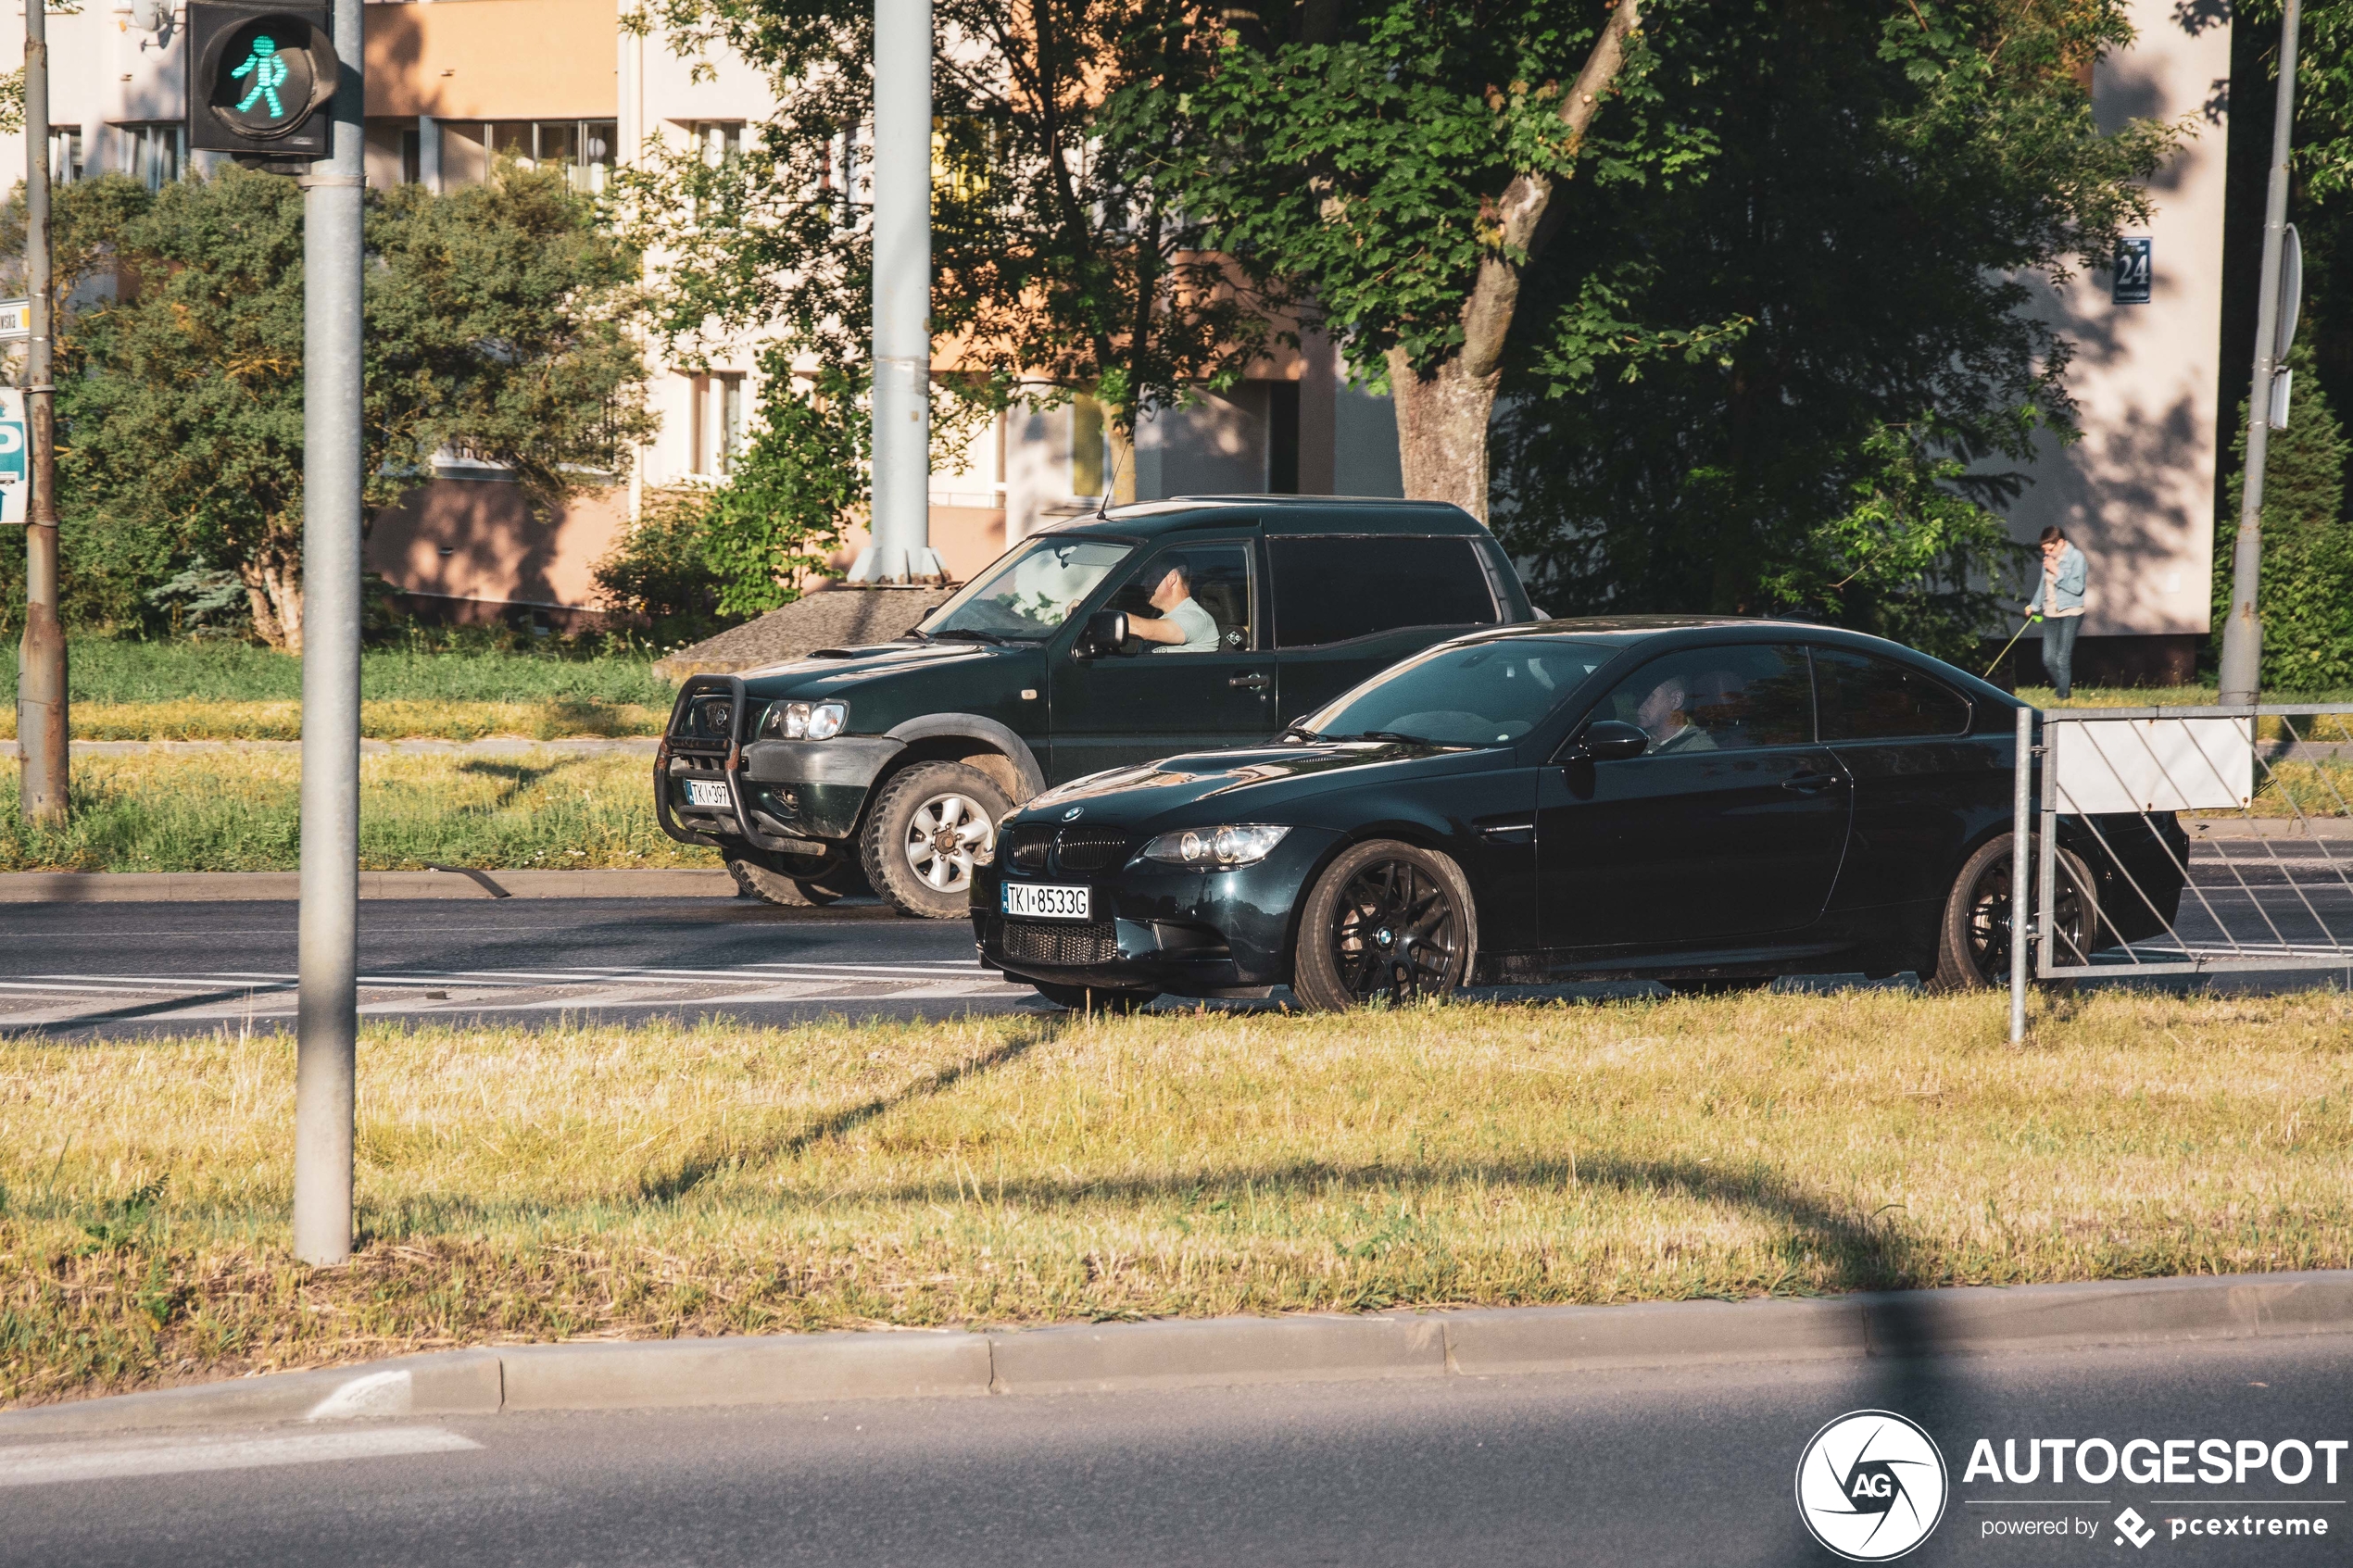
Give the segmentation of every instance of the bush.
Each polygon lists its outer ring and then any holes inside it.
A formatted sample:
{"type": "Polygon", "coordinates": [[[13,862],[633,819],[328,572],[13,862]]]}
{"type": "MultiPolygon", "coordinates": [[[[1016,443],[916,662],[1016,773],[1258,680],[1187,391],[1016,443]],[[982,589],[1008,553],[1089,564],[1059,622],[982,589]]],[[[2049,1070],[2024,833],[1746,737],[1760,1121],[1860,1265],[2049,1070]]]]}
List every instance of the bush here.
{"type": "MultiPolygon", "coordinates": [[[[2270,433],[2262,510],[2262,557],[2257,605],[2264,627],[2259,682],[2269,690],[2301,693],[2353,684],[2353,531],[2344,508],[2347,441],[2318,383],[2310,350],[2299,345],[2289,358],[2296,374],[2288,427],[2270,433]]],[[[2217,656],[2229,610],[2233,552],[2244,495],[2247,403],[2242,400],[2233,454],[2240,470],[2230,483],[2226,511],[2216,526],[2213,638],[2217,656]]]]}

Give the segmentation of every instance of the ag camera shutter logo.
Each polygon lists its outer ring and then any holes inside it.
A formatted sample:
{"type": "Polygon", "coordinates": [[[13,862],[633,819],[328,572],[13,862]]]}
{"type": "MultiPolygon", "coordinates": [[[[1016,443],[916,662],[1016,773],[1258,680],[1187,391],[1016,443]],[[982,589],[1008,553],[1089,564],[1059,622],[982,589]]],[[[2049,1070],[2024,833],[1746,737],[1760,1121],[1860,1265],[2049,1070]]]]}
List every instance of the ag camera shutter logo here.
{"type": "Polygon", "coordinates": [[[1794,1487],[1800,1516],[1809,1532],[1827,1549],[1846,1561],[1883,1562],[1903,1556],[1928,1537],[1941,1520],[1949,1494],[1948,1475],[1940,1450],[1922,1427],[1895,1412],[1869,1410],[1847,1413],[1825,1424],[1806,1444],[1798,1465],[1794,1487]]]}

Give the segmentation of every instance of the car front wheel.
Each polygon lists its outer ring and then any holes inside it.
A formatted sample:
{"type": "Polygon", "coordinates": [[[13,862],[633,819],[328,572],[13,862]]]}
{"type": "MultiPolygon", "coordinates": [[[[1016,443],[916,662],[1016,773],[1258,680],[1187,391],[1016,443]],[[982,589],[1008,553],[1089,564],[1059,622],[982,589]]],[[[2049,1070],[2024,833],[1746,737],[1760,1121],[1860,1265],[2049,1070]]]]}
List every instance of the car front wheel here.
{"type": "Polygon", "coordinates": [[[870,884],[903,914],[932,919],[963,919],[968,917],[970,890],[976,859],[993,846],[997,825],[1013,808],[1002,792],[985,773],[961,763],[935,762],[912,766],[891,780],[871,810],[860,847],[870,884]]]}
{"type": "MultiPolygon", "coordinates": [[[[2014,835],[2004,833],[1986,842],[1968,859],[1951,888],[1944,911],[1934,984],[1944,989],[1975,989],[2008,985],[2013,935],[2012,861],[2014,835]]],[[[2059,962],[2079,965],[2099,944],[2099,917],[2095,885],[2086,863],[2062,846],[2057,854],[2055,932],[2059,962]]]]}
{"type": "Polygon", "coordinates": [[[1394,1003],[1450,995],[1466,979],[1472,954],[1474,914],[1467,882],[1451,859],[1419,847],[1395,841],[1373,841],[1344,851],[1317,879],[1302,911],[1292,987],[1301,1003],[1315,1010],[1340,1010],[1383,999],[1394,1003]]]}

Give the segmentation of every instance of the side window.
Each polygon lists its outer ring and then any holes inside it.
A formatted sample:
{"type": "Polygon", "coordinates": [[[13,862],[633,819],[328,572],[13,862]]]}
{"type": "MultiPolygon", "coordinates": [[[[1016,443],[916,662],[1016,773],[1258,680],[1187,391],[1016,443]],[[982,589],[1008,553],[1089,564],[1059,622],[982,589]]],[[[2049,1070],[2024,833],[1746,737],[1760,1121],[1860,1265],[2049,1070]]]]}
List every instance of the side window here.
{"type": "Polygon", "coordinates": [[[1243,652],[1255,648],[1252,588],[1252,547],[1245,542],[1177,546],[1156,553],[1103,606],[1140,621],[1174,617],[1189,633],[1185,644],[1160,644],[1153,652],[1243,652]]]}
{"type": "Polygon", "coordinates": [[[1642,667],[1612,692],[1593,712],[1594,719],[1615,719],[1642,727],[1649,736],[1648,755],[1723,751],[1811,744],[1814,734],[1811,688],[1805,650],[1793,646],[1752,645],[1691,649],[1664,656],[1642,667]]]}
{"type": "Polygon", "coordinates": [[[1269,540],[1275,583],[1277,646],[1308,647],[1412,626],[1488,625],[1499,622],[1498,606],[1472,538],[1358,536],[1277,536],[1269,540]]]}
{"type": "Polygon", "coordinates": [[[1971,706],[1949,688],[1925,673],[1897,662],[1842,649],[1816,647],[1813,651],[1823,740],[1832,742],[1952,735],[1968,731],[1971,706]]]}

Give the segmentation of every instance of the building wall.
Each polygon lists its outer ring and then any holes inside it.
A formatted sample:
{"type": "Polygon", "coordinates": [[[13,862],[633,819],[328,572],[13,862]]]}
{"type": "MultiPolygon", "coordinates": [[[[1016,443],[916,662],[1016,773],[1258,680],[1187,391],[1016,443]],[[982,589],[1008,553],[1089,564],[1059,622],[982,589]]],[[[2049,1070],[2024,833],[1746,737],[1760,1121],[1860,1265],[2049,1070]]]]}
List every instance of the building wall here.
{"type": "Polygon", "coordinates": [[[2096,64],[2094,79],[2095,114],[2105,129],[2134,118],[2189,121],[2190,137],[2151,186],[2156,213],[2145,232],[2152,240],[2152,301],[2145,305],[2112,304],[2108,272],[2082,272],[2059,289],[2039,288],[2037,307],[2076,347],[2068,384],[2078,403],[2082,439],[2069,447],[2045,437],[2031,472],[2034,482],[2008,512],[2013,536],[2030,542],[2048,524],[2061,527],[2090,558],[2091,575],[2080,666],[2112,666],[2120,677],[2187,679],[2209,626],[2226,167],[2227,110],[2213,103],[2215,84],[2230,78],[2230,24],[2199,6],[2176,6],[2171,0],[2133,0],[2133,46],[2096,64]]]}

